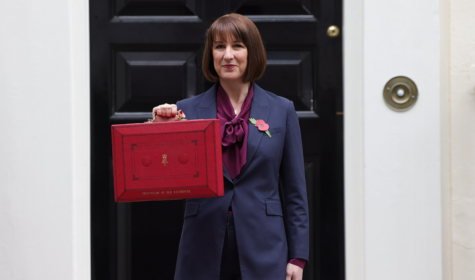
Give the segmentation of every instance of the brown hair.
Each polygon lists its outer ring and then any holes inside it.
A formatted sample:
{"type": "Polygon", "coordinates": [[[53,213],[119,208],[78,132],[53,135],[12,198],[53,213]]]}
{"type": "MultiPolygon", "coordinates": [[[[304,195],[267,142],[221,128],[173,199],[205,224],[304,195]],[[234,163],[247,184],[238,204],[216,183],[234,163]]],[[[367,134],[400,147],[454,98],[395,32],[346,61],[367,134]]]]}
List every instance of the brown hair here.
{"type": "Polygon", "coordinates": [[[218,38],[227,38],[228,36],[232,36],[243,43],[248,50],[248,61],[246,70],[243,77],[243,82],[253,82],[263,76],[266,66],[266,52],[259,31],[253,22],[248,18],[239,14],[233,13],[222,16],[215,21],[213,23],[208,30],[203,57],[202,66],[203,73],[208,80],[212,82],[217,82],[219,77],[214,67],[213,54],[213,42],[218,38]]]}

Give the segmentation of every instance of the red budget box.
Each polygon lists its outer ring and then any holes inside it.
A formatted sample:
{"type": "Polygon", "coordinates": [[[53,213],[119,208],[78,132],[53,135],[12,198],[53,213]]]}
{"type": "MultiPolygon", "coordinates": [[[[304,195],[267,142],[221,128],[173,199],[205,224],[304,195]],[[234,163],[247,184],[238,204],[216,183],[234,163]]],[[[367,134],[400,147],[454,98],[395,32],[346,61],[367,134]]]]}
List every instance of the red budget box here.
{"type": "Polygon", "coordinates": [[[211,197],[224,196],[220,127],[219,120],[193,120],[171,122],[115,125],[111,125],[115,202],[126,202],[211,197]]]}

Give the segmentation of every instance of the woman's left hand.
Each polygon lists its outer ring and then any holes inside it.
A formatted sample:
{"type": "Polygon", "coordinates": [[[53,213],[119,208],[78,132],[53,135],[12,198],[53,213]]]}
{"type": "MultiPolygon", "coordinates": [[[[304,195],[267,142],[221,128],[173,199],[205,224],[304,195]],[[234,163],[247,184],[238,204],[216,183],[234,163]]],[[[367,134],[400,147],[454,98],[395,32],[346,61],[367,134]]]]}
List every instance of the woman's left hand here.
{"type": "Polygon", "coordinates": [[[302,280],[303,274],[303,269],[300,267],[290,263],[287,264],[286,276],[286,280],[302,280]]]}

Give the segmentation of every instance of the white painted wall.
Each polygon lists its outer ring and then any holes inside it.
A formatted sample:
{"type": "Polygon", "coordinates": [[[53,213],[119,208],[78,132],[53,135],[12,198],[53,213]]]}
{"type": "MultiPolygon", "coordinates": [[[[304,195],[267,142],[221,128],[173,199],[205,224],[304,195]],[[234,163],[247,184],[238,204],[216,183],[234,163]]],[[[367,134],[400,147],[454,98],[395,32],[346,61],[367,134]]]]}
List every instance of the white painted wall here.
{"type": "Polygon", "coordinates": [[[0,8],[0,151],[0,279],[11,280],[28,279],[90,279],[89,172],[89,69],[88,0],[63,0],[40,1],[27,0],[19,2],[1,1],[0,8]]]}
{"type": "Polygon", "coordinates": [[[365,0],[364,47],[364,86],[363,101],[364,137],[365,221],[366,280],[419,279],[435,280],[442,278],[441,185],[440,176],[441,154],[440,131],[441,127],[440,114],[440,36],[438,1],[430,0],[413,1],[409,0],[391,1],[382,5],[380,0],[365,0]],[[414,80],[420,92],[418,101],[412,110],[402,113],[391,111],[385,105],[380,95],[385,84],[390,78],[400,75],[407,76],[414,80]]]}
{"type": "Polygon", "coordinates": [[[345,106],[345,195],[347,266],[347,279],[386,280],[437,280],[443,278],[442,261],[443,252],[442,233],[442,179],[444,154],[442,133],[445,129],[443,120],[448,110],[444,109],[447,104],[444,100],[448,83],[448,75],[442,69],[448,65],[447,30],[448,19],[445,0],[392,0],[388,1],[368,0],[345,0],[344,4],[345,106]],[[385,104],[382,95],[384,85],[390,78],[401,75],[409,77],[417,84],[420,94],[416,105],[409,111],[403,113],[391,111],[385,104]]]}
{"type": "Polygon", "coordinates": [[[451,0],[450,16],[451,20],[450,35],[450,129],[451,173],[450,179],[451,195],[451,228],[452,232],[451,245],[451,273],[454,278],[446,278],[453,280],[462,280],[475,279],[475,0],[451,0]]]}

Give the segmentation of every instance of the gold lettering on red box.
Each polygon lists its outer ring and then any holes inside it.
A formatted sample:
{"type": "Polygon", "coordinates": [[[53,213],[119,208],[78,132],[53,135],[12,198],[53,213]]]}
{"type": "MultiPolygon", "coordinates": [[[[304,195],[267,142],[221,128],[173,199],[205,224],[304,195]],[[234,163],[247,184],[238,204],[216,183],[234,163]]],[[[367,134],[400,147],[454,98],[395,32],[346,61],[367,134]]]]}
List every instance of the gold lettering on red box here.
{"type": "Polygon", "coordinates": [[[177,191],[173,191],[173,193],[179,193],[177,194],[184,193],[191,193],[191,191],[189,190],[179,190],[177,191]]]}
{"type": "Polygon", "coordinates": [[[175,191],[165,191],[147,192],[142,192],[142,195],[152,195],[169,194],[187,194],[191,193],[191,190],[179,190],[175,191]]]}
{"type": "Polygon", "coordinates": [[[142,192],[142,195],[157,195],[161,193],[157,191],[158,192],[142,192]]]}

